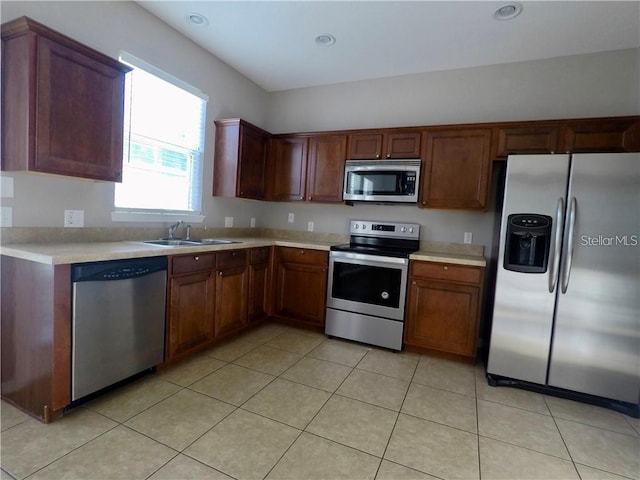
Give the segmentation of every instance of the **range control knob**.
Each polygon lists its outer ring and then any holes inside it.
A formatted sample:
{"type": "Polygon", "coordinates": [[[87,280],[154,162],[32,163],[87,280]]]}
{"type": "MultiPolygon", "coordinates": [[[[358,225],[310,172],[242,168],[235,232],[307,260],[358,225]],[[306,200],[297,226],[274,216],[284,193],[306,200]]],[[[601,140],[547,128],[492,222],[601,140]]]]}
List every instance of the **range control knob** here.
{"type": "Polygon", "coordinates": [[[409,228],[409,233],[414,233],[414,228],[412,227],[409,228]]]}
{"type": "Polygon", "coordinates": [[[406,227],[402,227],[401,226],[400,231],[404,233],[405,231],[406,233],[406,227]]]}

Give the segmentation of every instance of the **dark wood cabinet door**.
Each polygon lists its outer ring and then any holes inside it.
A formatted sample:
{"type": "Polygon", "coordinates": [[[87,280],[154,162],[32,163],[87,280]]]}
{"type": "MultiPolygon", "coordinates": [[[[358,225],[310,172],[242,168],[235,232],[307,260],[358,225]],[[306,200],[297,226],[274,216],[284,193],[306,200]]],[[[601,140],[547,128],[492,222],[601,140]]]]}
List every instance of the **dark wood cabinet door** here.
{"type": "Polygon", "coordinates": [[[3,69],[2,102],[3,106],[2,137],[2,169],[7,170],[25,170],[110,181],[122,181],[124,100],[124,77],[129,68],[30,19],[22,18],[3,25],[3,69]]]}
{"type": "Polygon", "coordinates": [[[268,312],[269,272],[269,263],[266,262],[249,265],[249,294],[248,321],[253,322],[261,320],[267,317],[268,312]]]}
{"type": "Polygon", "coordinates": [[[271,152],[271,192],[269,196],[271,200],[280,201],[301,201],[305,199],[306,174],[308,139],[305,137],[280,137],[272,141],[271,152]]]}
{"type": "Polygon", "coordinates": [[[425,132],[425,145],[423,167],[421,178],[420,206],[427,208],[443,208],[481,210],[486,208],[490,181],[491,159],[491,129],[455,129],[453,130],[434,130],[425,132]]]}
{"type": "Polygon", "coordinates": [[[407,320],[405,328],[405,340],[407,344],[470,357],[475,357],[475,352],[478,320],[479,287],[464,285],[453,284],[414,277],[410,279],[410,287],[407,311],[407,320]]]}
{"type": "Polygon", "coordinates": [[[307,185],[307,201],[326,202],[332,202],[341,203],[346,153],[347,137],[343,135],[310,137],[309,141],[307,185]]]}
{"type": "Polygon", "coordinates": [[[270,312],[271,286],[271,269],[270,271],[272,247],[258,247],[250,250],[249,257],[249,283],[248,322],[255,322],[266,318],[270,312]]]}
{"type": "Polygon", "coordinates": [[[560,126],[556,124],[554,125],[541,125],[517,127],[513,126],[507,127],[500,127],[496,129],[494,153],[492,155],[492,159],[506,159],[509,154],[549,154],[558,152],[560,132],[560,126]]]}
{"type": "Polygon", "coordinates": [[[264,199],[266,195],[267,179],[267,163],[268,135],[264,132],[249,125],[241,125],[241,135],[239,158],[238,187],[237,197],[256,199],[264,199]]]}
{"type": "Polygon", "coordinates": [[[391,132],[385,135],[385,157],[393,159],[411,159],[420,158],[421,136],[422,136],[420,132],[391,132]]]}
{"type": "Polygon", "coordinates": [[[312,250],[281,247],[276,250],[275,285],[275,315],[294,323],[305,324],[324,328],[326,301],[327,275],[328,256],[327,252],[312,250]]]}
{"type": "Polygon", "coordinates": [[[383,133],[364,133],[362,134],[353,134],[349,136],[349,159],[378,159],[382,157],[383,133]]]}
{"type": "Polygon", "coordinates": [[[562,142],[560,151],[564,153],[616,152],[640,151],[640,122],[635,118],[613,118],[611,119],[601,119],[567,122],[563,124],[562,142]]]}
{"type": "Polygon", "coordinates": [[[246,265],[218,269],[216,273],[215,329],[215,336],[217,337],[231,333],[242,328],[247,321],[248,271],[246,265]]]}
{"type": "Polygon", "coordinates": [[[214,307],[215,279],[211,270],[184,275],[171,277],[169,281],[169,297],[167,343],[167,360],[188,352],[212,340],[214,336],[214,307]]]}
{"type": "Polygon", "coordinates": [[[268,145],[270,134],[251,124],[240,119],[215,120],[216,129],[214,163],[213,196],[252,198],[251,199],[266,199],[267,179],[267,163],[268,145]]]}

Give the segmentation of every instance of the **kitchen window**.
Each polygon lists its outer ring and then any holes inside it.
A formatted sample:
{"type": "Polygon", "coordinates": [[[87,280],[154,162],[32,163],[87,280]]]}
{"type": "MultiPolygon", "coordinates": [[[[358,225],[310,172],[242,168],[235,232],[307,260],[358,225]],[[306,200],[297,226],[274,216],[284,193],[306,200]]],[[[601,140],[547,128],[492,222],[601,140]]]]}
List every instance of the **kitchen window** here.
{"type": "Polygon", "coordinates": [[[117,212],[111,217],[115,220],[126,220],[127,214],[138,217],[145,213],[152,214],[150,219],[157,219],[157,214],[174,215],[199,215],[201,211],[204,138],[207,96],[195,88],[168,74],[124,52],[119,59],[134,68],[126,76],[125,100],[123,176],[122,183],[116,184],[114,202],[117,212]]]}

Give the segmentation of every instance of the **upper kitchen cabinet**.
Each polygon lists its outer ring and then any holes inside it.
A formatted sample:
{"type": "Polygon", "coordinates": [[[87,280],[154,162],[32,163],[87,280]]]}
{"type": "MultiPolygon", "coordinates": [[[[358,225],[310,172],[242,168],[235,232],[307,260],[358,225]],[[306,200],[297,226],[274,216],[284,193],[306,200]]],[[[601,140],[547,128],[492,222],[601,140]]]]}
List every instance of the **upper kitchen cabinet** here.
{"type": "Polygon", "coordinates": [[[400,130],[392,130],[375,133],[363,133],[351,134],[349,137],[349,159],[369,159],[392,158],[420,158],[420,151],[421,133],[418,131],[400,130]]]}
{"type": "Polygon", "coordinates": [[[22,17],[2,25],[2,171],[30,171],[110,181],[122,181],[123,139],[124,80],[128,67],[55,31],[26,17],[22,17]]]}
{"type": "Polygon", "coordinates": [[[305,200],[306,172],[308,137],[284,136],[282,137],[274,137],[271,143],[270,154],[270,188],[269,199],[279,201],[301,201],[305,200]]]}
{"type": "Polygon", "coordinates": [[[342,192],[347,141],[346,135],[320,135],[309,138],[309,144],[307,178],[307,201],[342,203],[342,192]]]}
{"type": "Polygon", "coordinates": [[[215,196],[248,198],[253,199],[265,199],[267,189],[267,161],[269,133],[240,119],[215,120],[216,132],[214,162],[214,179],[213,192],[215,196]]]}
{"type": "Polygon", "coordinates": [[[518,125],[511,124],[497,127],[495,129],[493,159],[505,160],[510,154],[550,154],[558,152],[561,127],[557,123],[553,124],[540,124],[532,122],[527,122],[526,124],[518,125]]]}
{"type": "Polygon", "coordinates": [[[270,153],[271,186],[269,196],[270,200],[284,201],[342,202],[342,187],[347,140],[346,135],[319,134],[311,136],[286,135],[273,138],[270,153]]]}
{"type": "Polygon", "coordinates": [[[620,117],[616,118],[605,118],[565,121],[562,126],[562,140],[559,152],[566,153],[613,152],[640,151],[640,120],[636,117],[620,117]]]}
{"type": "Polygon", "coordinates": [[[486,209],[489,188],[491,164],[491,128],[459,129],[427,130],[423,141],[424,145],[423,164],[419,205],[425,208],[442,208],[476,210],[486,209]]]}

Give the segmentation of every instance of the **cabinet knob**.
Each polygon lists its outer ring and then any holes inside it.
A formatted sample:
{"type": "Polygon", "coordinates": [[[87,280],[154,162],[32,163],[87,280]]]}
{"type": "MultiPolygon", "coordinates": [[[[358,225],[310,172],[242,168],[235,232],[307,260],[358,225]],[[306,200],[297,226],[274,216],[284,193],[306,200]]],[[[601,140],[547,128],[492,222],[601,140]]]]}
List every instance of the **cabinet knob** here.
{"type": "Polygon", "coordinates": [[[300,253],[303,254],[306,252],[304,250],[300,250],[300,253]]]}
{"type": "Polygon", "coordinates": [[[443,268],[445,271],[448,270],[449,267],[448,266],[444,266],[443,268]]]}
{"type": "Polygon", "coordinates": [[[194,260],[197,261],[199,261],[200,257],[198,256],[194,256],[194,260]]]}
{"type": "Polygon", "coordinates": [[[218,275],[221,276],[223,275],[223,272],[221,271],[219,271],[218,275]]]}
{"type": "Polygon", "coordinates": [[[387,154],[387,158],[390,158],[391,156],[391,154],[387,154]]]}
{"type": "Polygon", "coordinates": [[[310,195],[308,198],[309,201],[313,199],[312,198],[310,195]]]}
{"type": "Polygon", "coordinates": [[[378,154],[377,153],[376,158],[380,158],[380,155],[378,154]]]}

